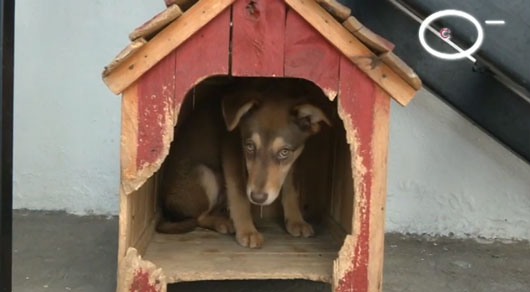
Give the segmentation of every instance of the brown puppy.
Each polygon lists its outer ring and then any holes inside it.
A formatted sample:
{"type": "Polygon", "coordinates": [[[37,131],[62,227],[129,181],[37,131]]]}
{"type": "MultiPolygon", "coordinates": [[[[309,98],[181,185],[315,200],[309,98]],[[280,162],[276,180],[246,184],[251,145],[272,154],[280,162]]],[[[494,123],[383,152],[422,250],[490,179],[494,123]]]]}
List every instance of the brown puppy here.
{"type": "Polygon", "coordinates": [[[303,219],[299,206],[299,195],[294,187],[292,169],[296,160],[302,152],[306,139],[320,130],[320,122],[331,124],[322,110],[308,102],[308,91],[302,91],[297,88],[297,82],[281,82],[268,80],[255,82],[245,87],[240,85],[222,99],[222,118],[217,104],[195,110],[183,126],[172,148],[163,187],[162,198],[166,216],[170,220],[161,222],[157,228],[159,232],[174,233],[189,231],[197,225],[224,233],[236,231],[236,240],[243,246],[254,248],[262,246],[264,238],[257,230],[253,222],[249,204],[270,205],[281,193],[287,231],[294,236],[302,236],[307,237],[313,235],[313,228],[303,219]],[[219,209],[225,206],[224,193],[225,188],[232,222],[220,213],[219,209]],[[223,118],[227,131],[222,129],[223,118]]]}

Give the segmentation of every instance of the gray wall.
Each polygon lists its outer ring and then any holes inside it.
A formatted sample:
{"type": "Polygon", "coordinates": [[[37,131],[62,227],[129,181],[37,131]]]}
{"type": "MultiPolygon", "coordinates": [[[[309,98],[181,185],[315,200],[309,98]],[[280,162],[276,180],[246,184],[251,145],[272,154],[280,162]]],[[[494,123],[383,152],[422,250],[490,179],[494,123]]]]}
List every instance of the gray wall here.
{"type": "MultiPolygon", "coordinates": [[[[120,0],[90,1],[53,0],[46,1],[26,0],[17,2],[16,12],[15,101],[15,138],[14,175],[15,208],[62,210],[77,214],[116,214],[118,209],[119,153],[119,127],[120,113],[119,98],[113,95],[103,84],[100,77],[102,67],[126,45],[128,32],[163,8],[163,1],[120,0]]],[[[426,91],[422,91],[408,108],[392,104],[391,144],[389,158],[388,212],[387,231],[437,234],[530,239],[530,167],[487,136],[426,91]]]]}

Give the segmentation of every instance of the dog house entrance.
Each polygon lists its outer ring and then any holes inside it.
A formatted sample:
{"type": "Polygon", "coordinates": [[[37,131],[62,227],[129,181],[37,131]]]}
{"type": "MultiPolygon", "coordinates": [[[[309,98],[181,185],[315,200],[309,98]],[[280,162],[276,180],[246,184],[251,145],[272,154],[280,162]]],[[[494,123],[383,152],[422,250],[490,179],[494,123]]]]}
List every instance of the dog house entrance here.
{"type": "MultiPolygon", "coordinates": [[[[284,226],[280,199],[270,206],[264,207],[262,215],[259,207],[253,205],[253,215],[258,230],[264,235],[265,243],[261,249],[250,249],[242,247],[236,242],[234,235],[227,235],[204,229],[198,228],[193,232],[181,234],[161,234],[154,232],[154,224],[145,224],[147,230],[139,230],[135,236],[145,239],[144,247],[136,246],[144,258],[162,269],[168,283],[204,280],[254,279],[304,279],[327,282],[332,282],[333,262],[337,258],[346,234],[351,234],[353,217],[353,185],[350,148],[346,141],[345,129],[337,113],[337,100],[331,101],[312,82],[304,81],[303,86],[311,87],[319,94],[317,102],[329,116],[333,127],[322,127],[321,131],[307,140],[304,151],[297,161],[299,172],[297,176],[296,183],[300,193],[301,209],[306,220],[313,225],[315,236],[310,238],[296,238],[287,233],[284,226]]],[[[249,81],[253,78],[212,77],[203,81],[188,93],[181,107],[175,131],[174,140],[179,139],[180,124],[192,114],[195,107],[203,103],[219,103],[219,92],[235,82],[249,81]]],[[[164,163],[159,171],[154,175],[137,191],[130,194],[132,200],[136,202],[133,206],[133,213],[137,213],[138,218],[160,218],[161,210],[157,199],[159,188],[164,177],[164,163]]]]}

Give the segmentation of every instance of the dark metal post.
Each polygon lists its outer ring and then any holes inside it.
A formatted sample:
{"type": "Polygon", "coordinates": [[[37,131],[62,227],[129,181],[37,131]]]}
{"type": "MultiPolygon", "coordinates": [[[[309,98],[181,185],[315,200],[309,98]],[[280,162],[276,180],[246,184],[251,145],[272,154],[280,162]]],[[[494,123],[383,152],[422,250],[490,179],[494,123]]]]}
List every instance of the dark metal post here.
{"type": "Polygon", "coordinates": [[[14,43],[14,0],[0,0],[0,32],[2,39],[0,47],[0,54],[2,65],[0,84],[0,154],[1,158],[0,177],[0,278],[0,292],[12,292],[12,275],[11,271],[12,267],[12,180],[13,126],[13,77],[14,43]]]}

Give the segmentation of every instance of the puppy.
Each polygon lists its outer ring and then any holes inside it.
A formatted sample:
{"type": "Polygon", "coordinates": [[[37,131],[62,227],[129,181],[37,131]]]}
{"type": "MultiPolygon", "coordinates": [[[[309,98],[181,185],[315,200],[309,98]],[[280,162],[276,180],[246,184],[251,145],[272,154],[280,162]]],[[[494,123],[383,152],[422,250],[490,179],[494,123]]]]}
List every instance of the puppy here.
{"type": "Polygon", "coordinates": [[[235,231],[238,243],[244,247],[257,248],[261,247],[264,241],[263,236],[256,229],[251,214],[250,204],[261,205],[270,205],[282,194],[281,200],[284,211],[286,229],[291,235],[308,237],[313,235],[313,229],[303,218],[299,205],[299,195],[294,186],[293,173],[295,162],[302,152],[306,141],[309,137],[319,132],[322,124],[332,125],[321,109],[309,102],[311,91],[301,90],[297,81],[283,82],[267,80],[255,82],[246,86],[239,85],[222,98],[221,110],[215,111],[215,105],[192,112],[192,117],[184,124],[171,150],[168,173],[163,186],[162,199],[167,220],[163,220],[158,226],[158,232],[177,233],[191,230],[197,226],[213,229],[222,233],[230,233],[235,231]],[[227,204],[231,220],[219,212],[227,204]],[[224,122],[225,128],[221,128],[224,122]]]}

